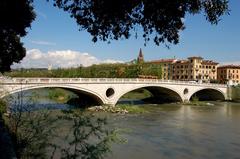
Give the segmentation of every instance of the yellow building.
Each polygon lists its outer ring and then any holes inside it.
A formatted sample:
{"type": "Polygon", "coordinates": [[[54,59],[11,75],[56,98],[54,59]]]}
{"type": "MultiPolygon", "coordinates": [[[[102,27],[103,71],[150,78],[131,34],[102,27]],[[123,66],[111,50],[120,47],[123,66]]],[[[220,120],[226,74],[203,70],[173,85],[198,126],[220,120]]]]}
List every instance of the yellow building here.
{"type": "MultiPolygon", "coordinates": [[[[218,63],[211,60],[205,60],[201,57],[197,56],[192,56],[194,57],[189,57],[185,60],[169,59],[164,59],[148,61],[145,63],[151,63],[158,64],[162,66],[162,79],[167,80],[181,80],[194,81],[198,81],[200,80],[205,82],[209,82],[217,80],[217,71],[218,63]]],[[[137,59],[138,63],[144,61],[142,50],[140,49],[139,55],[137,59]]]]}
{"type": "Polygon", "coordinates": [[[162,69],[162,79],[167,80],[171,80],[172,78],[172,65],[178,60],[174,59],[162,59],[158,60],[148,61],[148,63],[152,63],[161,65],[162,69]]]}
{"type": "Polygon", "coordinates": [[[230,79],[234,85],[239,84],[240,84],[240,66],[236,65],[226,65],[218,67],[217,72],[218,75],[217,78],[220,83],[224,83],[225,85],[230,79]]]}
{"type": "Polygon", "coordinates": [[[201,57],[190,57],[186,60],[179,60],[172,64],[172,79],[175,80],[194,80],[194,81],[198,80],[209,81],[213,80],[217,80],[217,69],[218,63],[213,61],[207,60],[203,60],[203,58],[201,57]]]}

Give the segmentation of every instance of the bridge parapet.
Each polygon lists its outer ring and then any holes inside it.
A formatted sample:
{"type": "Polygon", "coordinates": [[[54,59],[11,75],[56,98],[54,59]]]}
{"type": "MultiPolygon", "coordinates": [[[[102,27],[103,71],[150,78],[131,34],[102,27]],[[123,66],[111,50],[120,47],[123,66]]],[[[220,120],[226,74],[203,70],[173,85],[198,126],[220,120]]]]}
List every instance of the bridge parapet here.
{"type": "Polygon", "coordinates": [[[115,83],[122,83],[120,84],[129,83],[144,83],[148,84],[149,83],[154,84],[154,83],[158,84],[160,83],[171,84],[188,85],[205,86],[222,87],[226,88],[228,86],[223,84],[204,83],[200,83],[193,81],[184,81],[170,80],[152,79],[132,78],[5,78],[0,80],[3,85],[4,83],[9,84],[21,84],[26,83],[24,84],[30,83],[28,84],[43,83],[115,83]]]}

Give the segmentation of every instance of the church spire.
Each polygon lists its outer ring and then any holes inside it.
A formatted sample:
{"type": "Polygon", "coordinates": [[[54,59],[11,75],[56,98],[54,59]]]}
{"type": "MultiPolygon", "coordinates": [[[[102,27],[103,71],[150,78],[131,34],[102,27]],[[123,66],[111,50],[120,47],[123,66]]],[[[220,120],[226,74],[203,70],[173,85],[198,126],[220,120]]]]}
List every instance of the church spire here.
{"type": "Polygon", "coordinates": [[[139,53],[137,60],[138,63],[140,63],[144,62],[144,59],[141,47],[139,53]]]}

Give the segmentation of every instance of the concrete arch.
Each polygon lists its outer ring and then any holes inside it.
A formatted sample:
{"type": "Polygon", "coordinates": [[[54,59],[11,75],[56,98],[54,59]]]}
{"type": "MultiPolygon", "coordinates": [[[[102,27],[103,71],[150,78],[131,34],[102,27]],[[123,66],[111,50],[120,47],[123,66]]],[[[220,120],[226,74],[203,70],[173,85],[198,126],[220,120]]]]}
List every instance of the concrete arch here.
{"type": "Polygon", "coordinates": [[[152,85],[146,85],[144,86],[138,86],[130,89],[121,93],[118,97],[115,102],[115,104],[119,101],[122,96],[132,91],[143,88],[144,89],[145,89],[152,93],[153,96],[158,97],[156,96],[163,97],[159,95],[166,95],[168,96],[164,96],[169,98],[173,97],[172,100],[173,101],[183,102],[183,97],[182,99],[181,93],[176,90],[175,90],[172,88],[164,86],[152,85]]]}
{"type": "Polygon", "coordinates": [[[224,92],[219,89],[215,88],[202,88],[195,91],[195,92],[191,94],[188,100],[190,101],[192,98],[192,97],[196,95],[199,99],[200,100],[226,100],[227,98],[224,92]]]}
{"type": "Polygon", "coordinates": [[[61,88],[72,91],[72,92],[77,93],[82,93],[86,95],[88,95],[94,98],[98,102],[100,103],[98,104],[103,104],[104,102],[104,100],[101,95],[91,90],[84,88],[75,86],[67,85],[32,85],[30,86],[24,86],[21,88],[15,89],[11,91],[9,91],[1,95],[1,99],[2,98],[9,95],[23,91],[31,90],[35,89],[46,88],[61,88]]]}

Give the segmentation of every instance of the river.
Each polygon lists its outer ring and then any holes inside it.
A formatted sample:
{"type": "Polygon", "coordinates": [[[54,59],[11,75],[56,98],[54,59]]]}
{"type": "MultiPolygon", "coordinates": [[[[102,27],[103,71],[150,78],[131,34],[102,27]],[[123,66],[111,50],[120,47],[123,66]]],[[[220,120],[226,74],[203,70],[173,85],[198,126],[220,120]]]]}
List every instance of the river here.
{"type": "MultiPolygon", "coordinates": [[[[240,159],[240,103],[222,102],[211,102],[215,105],[201,106],[186,106],[179,104],[144,105],[140,105],[146,108],[148,112],[141,114],[127,114],[123,115],[106,113],[101,113],[100,116],[107,116],[110,126],[110,127],[119,128],[128,131],[120,135],[127,140],[127,143],[119,144],[112,144],[112,153],[107,155],[106,159],[194,159],[240,159]]],[[[40,106],[49,104],[50,102],[55,108],[59,106],[61,108],[67,105],[54,103],[53,101],[39,98],[38,102],[40,106]]]]}

